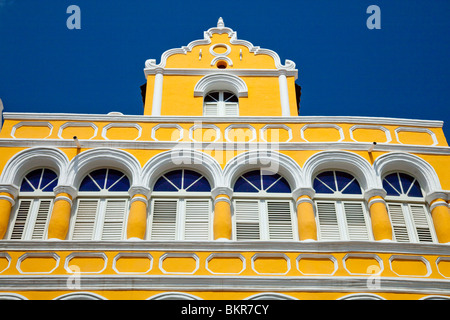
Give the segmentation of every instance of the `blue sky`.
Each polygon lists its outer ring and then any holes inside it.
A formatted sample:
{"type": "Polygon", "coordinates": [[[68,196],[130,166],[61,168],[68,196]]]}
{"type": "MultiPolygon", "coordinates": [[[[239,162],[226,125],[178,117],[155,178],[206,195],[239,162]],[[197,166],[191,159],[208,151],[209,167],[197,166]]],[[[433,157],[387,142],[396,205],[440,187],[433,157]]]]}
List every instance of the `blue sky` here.
{"type": "Polygon", "coordinates": [[[351,0],[241,1],[229,0],[225,2],[191,0],[187,1],[121,0],[117,1],[91,0],[0,0],[0,96],[7,112],[58,112],[103,114],[113,111],[139,115],[143,110],[139,87],[145,82],[143,68],[146,60],[152,58],[158,61],[165,50],[186,45],[191,41],[204,37],[202,32],[216,25],[219,17],[224,17],[225,25],[237,31],[238,37],[259,46],[277,51],[282,61],[289,59],[295,62],[299,71],[298,84],[302,86],[301,115],[350,116],[369,116],[440,120],[445,121],[444,128],[446,135],[450,137],[449,87],[450,83],[450,18],[450,0],[351,0]],[[66,10],[69,5],[78,5],[81,9],[81,30],[69,30],[66,26],[67,15],[66,10]],[[374,4],[381,8],[381,30],[370,30],[366,27],[367,7],[374,4]]]}

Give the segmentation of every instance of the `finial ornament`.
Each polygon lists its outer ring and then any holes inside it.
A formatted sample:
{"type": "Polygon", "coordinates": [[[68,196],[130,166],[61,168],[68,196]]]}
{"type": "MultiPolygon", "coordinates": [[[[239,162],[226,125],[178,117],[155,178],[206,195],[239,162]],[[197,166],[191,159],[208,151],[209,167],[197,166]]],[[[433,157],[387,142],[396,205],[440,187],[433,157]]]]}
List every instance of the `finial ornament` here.
{"type": "Polygon", "coordinates": [[[218,28],[222,28],[225,27],[224,22],[221,16],[218,21],[217,26],[218,28]]]}

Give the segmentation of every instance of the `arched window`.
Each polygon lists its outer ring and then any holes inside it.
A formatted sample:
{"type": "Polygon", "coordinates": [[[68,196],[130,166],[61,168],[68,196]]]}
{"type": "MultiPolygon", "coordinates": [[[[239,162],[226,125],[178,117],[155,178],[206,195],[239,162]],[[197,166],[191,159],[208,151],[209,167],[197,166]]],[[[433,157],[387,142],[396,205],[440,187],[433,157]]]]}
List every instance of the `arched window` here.
{"type": "Polygon", "coordinates": [[[20,188],[18,204],[12,217],[8,233],[7,238],[13,240],[43,240],[46,238],[48,223],[52,207],[54,197],[53,188],[58,184],[58,177],[56,173],[48,169],[41,168],[28,173],[23,180],[20,188]]]}
{"type": "Polygon", "coordinates": [[[70,240],[123,240],[125,231],[124,228],[129,205],[129,198],[128,191],[130,187],[130,183],[128,177],[120,171],[109,169],[99,169],[88,174],[83,180],[79,188],[79,193],[70,235],[70,240]]]}
{"type": "Polygon", "coordinates": [[[214,91],[208,93],[204,98],[204,116],[239,116],[239,110],[238,97],[234,94],[230,92],[226,91],[214,91]]]}
{"type": "Polygon", "coordinates": [[[211,189],[210,184],[206,178],[197,172],[185,169],[181,169],[166,173],[159,178],[154,185],[152,194],[151,211],[149,222],[150,225],[148,238],[151,240],[162,240],[166,241],[175,240],[212,240],[212,228],[211,189]]]}
{"type": "Polygon", "coordinates": [[[418,181],[413,177],[405,173],[395,172],[384,177],[383,182],[383,186],[387,193],[386,202],[393,229],[394,239],[399,242],[436,242],[436,237],[432,225],[431,217],[427,208],[421,187],[418,181]]]}
{"type": "Polygon", "coordinates": [[[293,209],[291,189],[286,179],[279,175],[265,172],[261,169],[248,172],[239,177],[234,185],[233,202],[234,211],[233,220],[233,238],[238,241],[253,240],[295,240],[297,236],[295,217],[293,209]]]}
{"type": "Polygon", "coordinates": [[[370,220],[359,183],[352,175],[345,172],[337,171],[326,171],[317,175],[314,180],[313,186],[316,193],[315,200],[319,240],[329,241],[344,240],[374,240],[370,228],[370,220]]]}

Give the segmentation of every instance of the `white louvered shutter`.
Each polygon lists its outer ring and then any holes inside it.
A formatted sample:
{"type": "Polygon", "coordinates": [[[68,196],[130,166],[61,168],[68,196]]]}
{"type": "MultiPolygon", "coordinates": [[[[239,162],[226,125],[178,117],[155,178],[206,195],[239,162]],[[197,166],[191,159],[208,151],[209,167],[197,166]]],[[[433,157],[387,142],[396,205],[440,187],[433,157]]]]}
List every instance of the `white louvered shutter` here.
{"type": "Polygon", "coordinates": [[[178,204],[177,200],[154,200],[153,205],[153,212],[151,232],[151,240],[176,240],[176,231],[177,209],[178,204]]]}
{"type": "Polygon", "coordinates": [[[224,111],[224,115],[227,116],[238,116],[239,114],[239,112],[238,103],[225,103],[224,111]]]}
{"type": "Polygon", "coordinates": [[[72,236],[72,240],[92,240],[94,235],[95,225],[96,219],[98,212],[99,200],[90,200],[80,199],[78,203],[73,232],[72,236]]]}
{"type": "Polygon", "coordinates": [[[216,103],[205,103],[204,108],[204,116],[217,116],[218,114],[218,104],[216,103]]]}
{"type": "Polygon", "coordinates": [[[427,217],[427,211],[425,205],[415,204],[410,204],[409,207],[414,223],[417,236],[419,242],[433,242],[433,239],[429,223],[427,217]]]}
{"type": "Polygon", "coordinates": [[[236,240],[260,240],[260,230],[259,207],[259,201],[253,201],[235,200],[235,220],[236,236],[236,240]]]}
{"type": "Polygon", "coordinates": [[[101,240],[122,240],[124,221],[127,210],[128,201],[124,199],[115,199],[113,200],[106,200],[106,207],[101,240]]]}
{"type": "Polygon", "coordinates": [[[329,202],[317,201],[316,203],[318,219],[319,223],[318,222],[320,233],[319,231],[320,240],[330,241],[333,240],[339,240],[341,239],[339,226],[338,223],[336,211],[336,204],[333,202],[329,202]]]}
{"type": "Polygon", "coordinates": [[[269,236],[270,240],[293,240],[293,231],[291,215],[291,207],[289,202],[285,201],[267,201],[267,208],[269,227],[269,236]]]}
{"type": "Polygon", "coordinates": [[[396,242],[410,242],[410,241],[403,211],[402,204],[398,204],[388,203],[387,205],[392,225],[394,235],[396,242]]]}
{"type": "Polygon", "coordinates": [[[363,204],[358,202],[343,202],[344,208],[345,216],[347,224],[347,228],[349,237],[349,240],[369,240],[369,232],[365,217],[363,204]]]}
{"type": "Polygon", "coordinates": [[[51,210],[51,206],[52,202],[51,200],[40,200],[38,209],[35,221],[34,220],[34,225],[32,235],[32,239],[35,240],[44,240],[47,223],[48,222],[51,210]]]}
{"type": "Polygon", "coordinates": [[[185,209],[184,240],[210,240],[210,200],[185,200],[185,209]]]}
{"type": "Polygon", "coordinates": [[[12,240],[21,240],[22,238],[26,222],[31,209],[32,200],[21,200],[19,204],[19,208],[18,208],[14,225],[10,238],[12,240]]]}

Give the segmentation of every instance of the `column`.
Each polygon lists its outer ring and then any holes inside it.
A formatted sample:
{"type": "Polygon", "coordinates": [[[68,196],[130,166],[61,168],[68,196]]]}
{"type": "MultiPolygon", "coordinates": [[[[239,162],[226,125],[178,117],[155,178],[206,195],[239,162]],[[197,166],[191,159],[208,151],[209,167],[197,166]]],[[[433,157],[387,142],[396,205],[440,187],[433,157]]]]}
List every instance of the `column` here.
{"type": "Polygon", "coordinates": [[[280,74],[279,77],[280,95],[282,112],[282,116],[291,116],[290,112],[289,99],[288,87],[286,75],[284,74],[280,74]]]}
{"type": "Polygon", "coordinates": [[[435,230],[439,243],[450,243],[450,211],[447,202],[442,198],[438,198],[430,202],[430,209],[435,230]]]}
{"type": "Polygon", "coordinates": [[[152,111],[152,116],[160,116],[161,114],[162,95],[163,89],[163,69],[156,69],[154,88],[153,96],[152,111]]]}
{"type": "Polygon", "coordinates": [[[143,187],[131,187],[129,192],[132,199],[130,203],[130,209],[128,217],[127,230],[127,240],[144,240],[146,232],[147,224],[147,210],[148,202],[150,198],[150,189],[143,187]]]}
{"type": "Polygon", "coordinates": [[[0,195],[0,239],[3,239],[7,231],[10,218],[11,210],[15,203],[14,199],[14,195],[7,192],[1,192],[0,195]]]}
{"type": "Polygon", "coordinates": [[[293,196],[296,203],[297,213],[299,241],[312,240],[317,240],[317,228],[314,210],[314,205],[312,199],[314,197],[315,191],[309,188],[300,188],[293,191],[293,196]]]}
{"type": "Polygon", "coordinates": [[[71,212],[73,201],[76,197],[77,193],[73,187],[69,186],[58,186],[54,188],[55,198],[48,228],[48,234],[47,238],[50,240],[65,240],[69,229],[70,223],[71,212]]]}
{"type": "Polygon", "coordinates": [[[232,226],[231,203],[232,189],[224,187],[221,188],[216,188],[212,190],[212,196],[214,200],[214,213],[213,228],[214,240],[232,240],[232,226]]]}
{"type": "Polygon", "coordinates": [[[386,196],[386,192],[382,189],[372,189],[366,192],[365,197],[368,203],[374,240],[378,241],[387,240],[393,240],[393,236],[392,227],[386,205],[384,198],[386,196]]]}

